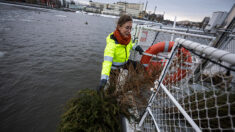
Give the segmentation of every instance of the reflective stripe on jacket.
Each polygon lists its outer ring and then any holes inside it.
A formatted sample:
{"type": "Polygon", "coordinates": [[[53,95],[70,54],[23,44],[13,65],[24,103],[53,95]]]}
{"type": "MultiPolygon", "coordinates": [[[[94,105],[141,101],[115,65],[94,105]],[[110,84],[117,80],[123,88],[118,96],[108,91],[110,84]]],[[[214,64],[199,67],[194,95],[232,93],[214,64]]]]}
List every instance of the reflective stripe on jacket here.
{"type": "Polygon", "coordinates": [[[104,60],[102,66],[101,79],[106,79],[108,80],[110,74],[111,68],[114,69],[118,67],[123,66],[128,60],[130,55],[130,51],[134,48],[135,48],[134,43],[132,43],[132,40],[130,41],[128,45],[122,45],[118,43],[116,38],[114,37],[113,33],[111,33],[107,36],[106,41],[106,47],[104,51],[104,60]]]}

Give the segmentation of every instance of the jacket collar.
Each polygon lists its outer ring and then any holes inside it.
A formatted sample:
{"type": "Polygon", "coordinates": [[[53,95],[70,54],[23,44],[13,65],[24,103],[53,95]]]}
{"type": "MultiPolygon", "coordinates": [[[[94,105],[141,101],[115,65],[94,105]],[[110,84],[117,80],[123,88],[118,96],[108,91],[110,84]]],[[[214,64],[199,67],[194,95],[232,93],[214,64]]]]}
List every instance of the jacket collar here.
{"type": "Polygon", "coordinates": [[[114,35],[113,33],[111,36],[110,34],[110,39],[113,39],[115,42],[115,44],[118,44],[118,42],[115,36],[114,35]]]}

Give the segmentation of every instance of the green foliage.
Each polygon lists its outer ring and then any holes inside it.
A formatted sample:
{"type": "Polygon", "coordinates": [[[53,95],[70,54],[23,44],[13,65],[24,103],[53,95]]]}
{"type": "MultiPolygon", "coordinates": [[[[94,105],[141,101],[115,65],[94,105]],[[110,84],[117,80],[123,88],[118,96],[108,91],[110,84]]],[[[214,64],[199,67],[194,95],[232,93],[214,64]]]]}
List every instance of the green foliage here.
{"type": "Polygon", "coordinates": [[[150,77],[148,73],[146,73],[143,66],[138,66],[135,70],[131,64],[128,68],[128,74],[126,75],[120,72],[120,70],[112,71],[110,77],[110,84],[107,84],[107,88],[104,92],[103,98],[96,91],[87,89],[79,91],[76,97],[72,98],[67,104],[65,109],[65,113],[62,115],[60,124],[59,129],[60,132],[118,132],[122,131],[121,121],[121,117],[125,117],[128,119],[135,119],[131,121],[137,121],[133,108],[140,110],[144,110],[148,100],[144,97],[149,97],[145,91],[149,89],[153,84],[153,80],[152,76],[150,77]],[[123,78],[125,80],[124,82],[119,78],[123,78]]]}
{"type": "Polygon", "coordinates": [[[114,131],[120,132],[121,130],[121,116],[126,116],[124,117],[130,118],[131,115],[128,110],[129,106],[127,105],[119,104],[115,97],[113,96],[106,96],[102,98],[97,92],[93,90],[86,89],[78,92],[77,96],[70,100],[66,106],[66,110],[62,117],[60,124],[59,129],[60,132],[109,132],[116,132],[114,131]]]}

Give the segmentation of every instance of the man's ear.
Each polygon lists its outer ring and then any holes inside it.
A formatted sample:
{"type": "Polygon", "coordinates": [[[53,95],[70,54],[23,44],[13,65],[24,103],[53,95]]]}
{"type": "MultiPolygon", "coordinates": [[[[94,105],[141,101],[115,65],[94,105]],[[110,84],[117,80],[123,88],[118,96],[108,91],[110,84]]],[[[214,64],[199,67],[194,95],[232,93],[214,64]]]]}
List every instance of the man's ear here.
{"type": "Polygon", "coordinates": [[[120,31],[121,26],[119,25],[117,25],[117,29],[120,31]]]}

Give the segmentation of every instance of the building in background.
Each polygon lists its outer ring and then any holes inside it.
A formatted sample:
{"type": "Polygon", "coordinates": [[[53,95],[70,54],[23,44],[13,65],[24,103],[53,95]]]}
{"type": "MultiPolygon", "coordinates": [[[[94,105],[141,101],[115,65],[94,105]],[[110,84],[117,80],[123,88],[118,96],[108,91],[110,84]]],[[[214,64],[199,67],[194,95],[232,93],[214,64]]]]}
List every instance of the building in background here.
{"type": "Polygon", "coordinates": [[[105,3],[95,2],[91,1],[89,2],[91,7],[98,9],[99,9],[100,12],[98,13],[101,13],[107,4],[105,3]]]}
{"type": "Polygon", "coordinates": [[[87,7],[91,6],[88,4],[90,3],[82,3],[78,1],[75,2],[74,0],[67,1],[65,0],[66,1],[64,7],[69,8],[71,12],[72,11],[83,10],[83,12],[86,8],[87,7]]]}
{"type": "Polygon", "coordinates": [[[213,12],[212,16],[208,24],[205,28],[205,31],[212,33],[215,33],[217,28],[219,28],[221,26],[225,19],[228,13],[226,12],[220,11],[216,11],[218,12],[213,12]]]}
{"type": "Polygon", "coordinates": [[[151,15],[147,15],[148,20],[153,21],[161,22],[165,19],[164,18],[163,14],[149,14],[151,15]]]}
{"type": "Polygon", "coordinates": [[[124,13],[128,14],[135,18],[139,18],[140,16],[140,14],[143,10],[144,5],[143,3],[141,4],[135,3],[119,2],[111,4],[102,3],[90,1],[90,6],[95,8],[99,8],[100,9],[100,13],[104,14],[115,15],[120,15],[124,13]]]}
{"type": "Polygon", "coordinates": [[[233,4],[233,6],[228,13],[228,14],[223,23],[222,22],[222,27],[223,29],[227,29],[232,22],[233,20],[234,22],[235,14],[235,4],[233,4]]]}
{"type": "Polygon", "coordinates": [[[131,14],[130,15],[136,18],[140,18],[140,15],[142,11],[143,13],[144,3],[138,4],[140,3],[134,3],[120,2],[115,3],[120,6],[122,6],[122,8],[123,10],[124,8],[123,13],[131,14]]]}
{"type": "Polygon", "coordinates": [[[76,11],[77,10],[85,10],[86,6],[82,5],[77,4],[79,5],[76,4],[68,3],[67,6],[68,4],[68,8],[76,11]]]}
{"type": "Polygon", "coordinates": [[[210,17],[205,17],[201,23],[201,29],[203,29],[203,31],[209,22],[210,20],[210,17]]]}
{"type": "Polygon", "coordinates": [[[176,22],[177,26],[186,27],[190,27],[191,26],[193,22],[192,22],[188,20],[183,20],[185,21],[180,21],[176,22]]]}
{"type": "Polygon", "coordinates": [[[99,8],[90,6],[86,6],[85,9],[86,12],[99,13],[101,12],[101,9],[99,8]]]}
{"type": "Polygon", "coordinates": [[[104,7],[102,13],[101,11],[102,14],[117,15],[121,15],[124,11],[124,7],[116,4],[106,4],[104,7]]]}

